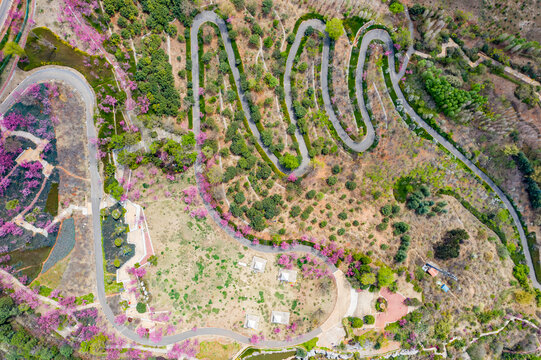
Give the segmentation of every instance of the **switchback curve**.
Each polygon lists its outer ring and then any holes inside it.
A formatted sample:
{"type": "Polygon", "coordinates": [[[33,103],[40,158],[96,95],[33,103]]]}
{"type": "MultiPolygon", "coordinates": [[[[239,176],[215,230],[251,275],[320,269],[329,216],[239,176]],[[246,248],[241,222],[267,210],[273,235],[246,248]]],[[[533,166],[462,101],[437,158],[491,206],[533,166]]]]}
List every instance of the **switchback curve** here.
{"type": "MultiPolygon", "coordinates": [[[[361,82],[358,69],[363,68],[368,45],[373,41],[382,41],[391,53],[389,57],[389,69],[392,85],[400,103],[414,122],[428,132],[431,136],[479,177],[498,195],[513,218],[522,242],[530,272],[530,277],[535,287],[541,289],[540,285],[536,278],[525,234],[518,215],[508,198],[497,185],[458,150],[419,117],[407,102],[399,86],[400,73],[396,73],[395,68],[393,43],[388,32],[382,29],[375,29],[367,32],[362,39],[359,62],[357,68],[356,88],[361,82]]],[[[99,213],[102,196],[102,185],[98,171],[96,145],[88,143],[91,178],[94,247],[96,260],[96,272],[98,287],[98,298],[106,317],[116,329],[120,333],[132,340],[143,345],[154,346],[162,346],[172,344],[198,335],[215,335],[228,337],[243,343],[250,343],[247,337],[226,329],[212,328],[202,328],[164,337],[158,344],[139,337],[134,331],[115,323],[113,313],[107,302],[104,289],[104,274],[99,213]]],[[[54,66],[48,66],[33,72],[19,84],[16,90],[21,90],[34,83],[49,81],[63,81],[78,90],[86,104],[86,113],[87,135],[89,139],[97,137],[93,121],[93,110],[96,104],[95,97],[92,89],[81,74],[71,69],[54,66]]],[[[194,132],[197,136],[200,131],[199,102],[199,71],[197,34],[201,25],[206,22],[213,22],[219,27],[237,87],[240,90],[240,77],[235,61],[235,57],[225,23],[219,16],[212,12],[201,12],[195,19],[191,30],[192,69],[195,99],[193,108],[194,132]]],[[[290,342],[270,341],[260,342],[260,346],[272,347],[289,346],[303,342],[321,333],[319,328],[290,342]]],[[[237,238],[240,242],[257,250],[268,252],[278,252],[282,250],[251,244],[250,240],[237,238]]],[[[249,109],[243,93],[239,93],[244,112],[249,118],[249,109]]],[[[287,251],[306,251],[318,253],[309,247],[300,246],[287,251]]],[[[0,108],[0,112],[14,102],[11,94],[0,108]]],[[[271,161],[278,165],[277,157],[264,148],[271,161]]],[[[358,94],[362,110],[367,111],[362,97],[362,92],[358,94]]],[[[259,135],[257,128],[253,122],[249,121],[253,133],[259,135]]],[[[201,163],[198,156],[196,171],[201,170],[201,163]]],[[[305,32],[297,32],[296,42],[305,32]]],[[[322,61],[328,65],[328,52],[322,61]]],[[[371,122],[363,113],[363,122],[371,122]]],[[[212,210],[213,218],[218,215],[212,210]]],[[[230,229],[224,228],[232,236],[230,229]]],[[[405,64],[400,71],[405,71],[405,64]]]]}

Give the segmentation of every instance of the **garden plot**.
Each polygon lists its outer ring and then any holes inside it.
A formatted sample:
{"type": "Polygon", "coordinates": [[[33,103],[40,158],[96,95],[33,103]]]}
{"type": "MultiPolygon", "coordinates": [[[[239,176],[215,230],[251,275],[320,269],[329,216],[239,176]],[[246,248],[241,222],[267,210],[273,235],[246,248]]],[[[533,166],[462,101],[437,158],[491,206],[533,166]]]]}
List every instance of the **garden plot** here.
{"type": "Polygon", "coordinates": [[[108,208],[101,210],[102,224],[102,239],[107,273],[113,273],[134,255],[134,251],[135,245],[127,243],[127,233],[129,232],[129,228],[124,219],[125,210],[118,202],[116,204],[108,208]]]}
{"type": "Polygon", "coordinates": [[[198,220],[185,211],[186,204],[175,199],[162,199],[147,203],[145,212],[158,261],[157,266],[148,266],[145,278],[151,297],[149,305],[158,311],[168,309],[173,310],[170,322],[180,329],[187,330],[195,327],[219,327],[233,330],[248,335],[260,333],[267,337],[283,339],[307,332],[319,326],[331,312],[334,304],[335,285],[328,277],[311,280],[299,275],[295,284],[281,284],[278,280],[279,270],[276,255],[259,253],[242,247],[233,239],[217,228],[211,220],[198,220]],[[271,324],[271,311],[282,311],[290,313],[289,325],[271,324]],[[259,316],[258,331],[243,328],[246,314],[259,316]],[[267,260],[264,272],[254,272],[250,268],[254,256],[267,260]]]}

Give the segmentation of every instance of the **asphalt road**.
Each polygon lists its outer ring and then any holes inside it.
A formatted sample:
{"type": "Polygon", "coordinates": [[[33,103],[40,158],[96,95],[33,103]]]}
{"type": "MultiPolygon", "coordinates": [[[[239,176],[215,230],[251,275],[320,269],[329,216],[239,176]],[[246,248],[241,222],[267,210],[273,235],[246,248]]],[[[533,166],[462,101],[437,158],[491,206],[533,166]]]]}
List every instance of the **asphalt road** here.
{"type": "Polygon", "coordinates": [[[7,17],[10,8],[13,0],[0,0],[0,33],[2,33],[4,28],[7,17]]]}
{"type": "MultiPolygon", "coordinates": [[[[182,341],[195,336],[206,335],[214,335],[228,337],[242,343],[249,343],[249,338],[229,330],[218,328],[200,328],[171,336],[164,337],[160,343],[156,344],[147,339],[142,339],[133,331],[114,322],[114,315],[106,299],[105,290],[100,218],[100,205],[103,195],[102,183],[98,169],[96,146],[89,141],[88,145],[91,182],[92,217],[98,298],[106,318],[121,334],[142,345],[163,346],[182,341]]],[[[393,88],[405,110],[418,125],[424,129],[465,165],[488,184],[491,189],[498,195],[510,213],[517,227],[523,246],[527,263],[530,269],[530,277],[534,286],[541,289],[541,286],[535,277],[533,266],[525,235],[516,212],[503,192],[490,178],[419,117],[406,101],[398,84],[401,75],[395,72],[394,56],[389,56],[389,66],[393,88]]],[[[86,105],[87,139],[98,137],[93,122],[93,112],[96,105],[94,92],[81,74],[72,69],[54,66],[48,66],[33,72],[18,85],[15,91],[23,90],[31,84],[49,81],[61,81],[75,88],[81,95],[86,105]]],[[[191,31],[192,75],[195,103],[193,110],[193,122],[195,135],[199,134],[200,126],[198,89],[199,85],[199,70],[197,34],[201,25],[206,22],[213,22],[219,26],[237,87],[240,91],[240,78],[225,22],[213,12],[204,12],[195,17],[191,31]]],[[[356,87],[359,83],[359,67],[363,66],[368,45],[373,41],[381,39],[394,54],[392,41],[388,33],[381,29],[367,31],[362,40],[357,74],[356,87]]],[[[322,330],[318,328],[289,342],[281,341],[262,341],[257,346],[268,347],[282,347],[301,343],[320,334],[322,330]]],[[[264,252],[280,252],[284,250],[252,244],[249,240],[237,237],[229,228],[224,228],[226,232],[235,238],[242,244],[264,252]]],[[[241,102],[253,132],[257,136],[259,132],[251,120],[244,94],[241,91],[241,102]]],[[[371,126],[360,91],[357,95],[365,123],[371,126]]],[[[4,113],[15,101],[11,94],[0,106],[0,112],[4,113]]],[[[307,251],[322,257],[316,250],[305,246],[297,246],[292,251],[307,251]]],[[[328,97],[327,81],[322,81],[323,94],[328,97]]],[[[219,215],[206,204],[212,216],[217,220],[219,215]]],[[[328,64],[328,52],[324,52],[322,64],[328,64]]],[[[298,31],[295,43],[302,37],[305,31],[298,31]]],[[[277,159],[272,153],[267,155],[277,164],[277,159]]],[[[199,159],[196,164],[196,170],[201,170],[201,164],[199,159]]],[[[331,120],[334,113],[325,106],[331,120]]],[[[314,24],[310,26],[321,29],[322,23],[314,24]]],[[[368,135],[361,143],[369,144],[368,135]]],[[[310,25],[300,24],[304,30],[310,25]]],[[[288,56],[288,67],[292,64],[288,56]]],[[[298,140],[302,142],[302,135],[298,140]]],[[[404,66],[401,72],[406,71],[404,66]]]]}

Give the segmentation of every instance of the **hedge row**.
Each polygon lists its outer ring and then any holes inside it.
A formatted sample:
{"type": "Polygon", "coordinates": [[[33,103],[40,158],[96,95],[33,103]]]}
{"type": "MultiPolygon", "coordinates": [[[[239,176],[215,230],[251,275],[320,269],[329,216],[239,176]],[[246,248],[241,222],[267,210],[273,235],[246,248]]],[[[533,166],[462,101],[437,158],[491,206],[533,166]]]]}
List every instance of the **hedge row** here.
{"type": "MultiPolygon", "coordinates": [[[[192,87],[193,95],[199,97],[199,106],[200,114],[206,115],[206,111],[205,98],[204,96],[199,96],[199,88],[204,88],[205,80],[205,75],[204,77],[205,71],[204,64],[202,60],[203,52],[202,28],[200,28],[198,34],[198,52],[199,74],[199,87],[197,90],[192,87]]],[[[191,126],[193,127],[193,113],[192,116],[192,122],[191,126]]],[[[212,22],[211,24],[215,26],[212,22]]]]}
{"type": "MultiPolygon", "coordinates": [[[[190,61],[191,63],[191,35],[190,31],[185,31],[186,47],[186,62],[190,61]]],[[[193,129],[193,115],[192,111],[188,111],[188,120],[189,124],[188,125],[189,129],[193,129]]],[[[187,82],[190,83],[192,82],[192,69],[189,69],[189,71],[186,71],[187,75],[187,82]]],[[[195,96],[195,93],[192,95],[195,96]]]]}

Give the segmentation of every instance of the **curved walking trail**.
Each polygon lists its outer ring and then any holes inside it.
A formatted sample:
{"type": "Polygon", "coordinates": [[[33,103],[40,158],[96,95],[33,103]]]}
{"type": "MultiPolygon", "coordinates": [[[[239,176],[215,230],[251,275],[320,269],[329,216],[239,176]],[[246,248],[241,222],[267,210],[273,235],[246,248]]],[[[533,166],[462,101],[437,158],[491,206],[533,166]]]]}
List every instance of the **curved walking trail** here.
{"type": "MultiPolygon", "coordinates": [[[[362,74],[368,46],[372,41],[381,40],[391,53],[389,57],[389,68],[392,85],[400,103],[416,124],[424,129],[452,154],[464,163],[469,169],[486,182],[489,186],[500,198],[511,214],[520,236],[530,271],[530,277],[536,289],[541,287],[536,278],[525,235],[516,212],[508,199],[498,186],[450,143],[441,136],[420,118],[405,100],[398,83],[406,67],[409,56],[405,57],[399,74],[395,71],[394,48],[389,33],[381,28],[367,31],[362,40],[359,59],[356,71],[356,80],[357,96],[364,122],[367,126],[367,136],[361,141],[355,144],[347,135],[336,118],[330,104],[327,81],[329,57],[328,48],[330,39],[326,33],[322,58],[322,89],[326,111],[335,128],[346,145],[351,147],[354,151],[363,151],[373,143],[374,131],[363,100],[362,91],[362,74]]],[[[142,345],[163,346],[182,341],[195,336],[210,335],[229,337],[239,342],[249,344],[249,338],[227,329],[215,328],[200,328],[165,337],[159,343],[153,343],[147,338],[142,338],[133,331],[122,325],[115,323],[115,317],[106,299],[104,283],[104,269],[102,247],[100,217],[100,206],[103,195],[97,160],[97,146],[88,140],[92,209],[92,220],[96,269],[98,299],[105,315],[110,322],[121,334],[142,345]]],[[[200,133],[199,84],[198,34],[200,26],[207,22],[211,22],[217,25],[220,31],[244,112],[249,122],[250,128],[261,144],[258,129],[252,121],[245,95],[240,88],[240,76],[235,57],[225,22],[214,12],[205,11],[195,17],[191,31],[192,76],[195,96],[193,110],[194,132],[196,136],[200,133]]],[[[65,67],[47,66],[31,72],[17,87],[16,92],[32,84],[49,81],[61,81],[70,85],[78,91],[87,105],[85,111],[87,131],[87,139],[97,138],[93,120],[93,111],[96,105],[95,94],[82,75],[76,71],[65,67]]],[[[247,239],[236,236],[231,228],[221,226],[218,213],[209,204],[205,204],[211,215],[226,232],[237,239],[241,244],[263,252],[274,253],[296,251],[309,252],[323,258],[320,253],[308,246],[298,245],[287,250],[260,245],[254,245],[247,239]]],[[[305,30],[310,26],[324,32],[323,22],[309,20],[302,23],[297,34],[286,64],[290,74],[295,54],[305,30]]],[[[317,328],[290,341],[262,341],[257,346],[272,347],[290,346],[304,342],[320,334],[323,329],[317,328]]],[[[278,165],[278,159],[267,149],[262,146],[273,163],[278,165]]],[[[2,105],[14,104],[14,98],[10,95],[2,105]]],[[[196,172],[201,170],[201,160],[199,155],[195,167],[196,172]]],[[[333,272],[341,272],[332,265],[328,265],[333,272]]],[[[306,148],[301,135],[298,139],[302,150],[301,142],[306,148]]],[[[285,96],[291,98],[289,85],[285,96]]],[[[290,84],[289,75],[285,79],[285,85],[290,84]]],[[[308,156],[303,156],[303,163],[308,162],[308,156]]],[[[299,172],[305,169],[302,165],[299,172]]]]}

